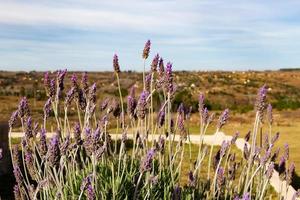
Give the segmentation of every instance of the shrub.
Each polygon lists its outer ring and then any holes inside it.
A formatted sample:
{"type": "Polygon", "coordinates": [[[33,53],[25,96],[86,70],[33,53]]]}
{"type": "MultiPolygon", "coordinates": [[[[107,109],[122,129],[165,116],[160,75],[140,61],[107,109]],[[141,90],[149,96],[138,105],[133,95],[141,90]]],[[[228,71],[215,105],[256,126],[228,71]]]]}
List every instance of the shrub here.
{"type": "MultiPolygon", "coordinates": [[[[162,59],[157,54],[151,63],[151,70],[147,76],[144,71],[143,91],[137,99],[133,88],[127,98],[127,108],[125,113],[122,92],[119,81],[120,67],[117,55],[113,59],[114,74],[117,80],[120,99],[105,100],[101,104],[99,109],[96,103],[96,84],[88,85],[87,74],[83,74],[81,82],[74,74],[71,79],[71,88],[65,94],[64,81],[66,74],[66,70],[59,70],[54,75],[46,73],[44,79],[45,88],[49,99],[45,103],[41,126],[33,122],[28,103],[26,98],[22,98],[17,110],[13,113],[9,123],[11,132],[16,120],[20,120],[25,135],[21,143],[21,161],[19,158],[17,146],[13,149],[10,143],[16,182],[14,189],[15,199],[148,199],[248,199],[255,195],[257,199],[262,199],[268,195],[266,192],[273,172],[278,153],[273,147],[278,135],[273,136],[269,129],[262,148],[256,145],[257,134],[261,127],[266,107],[266,86],[260,89],[257,97],[255,122],[252,133],[247,135],[245,140],[250,142],[245,144],[243,158],[235,157],[232,147],[238,136],[237,133],[231,141],[224,141],[220,147],[213,146],[208,147],[203,145],[203,137],[213,118],[213,114],[209,114],[202,93],[199,97],[198,106],[200,116],[199,143],[196,157],[192,157],[189,139],[189,131],[186,125],[190,119],[190,110],[180,105],[175,113],[171,111],[172,104],[175,100],[176,92],[173,81],[172,63],[167,63],[165,67],[162,59]],[[47,130],[51,112],[53,112],[57,130],[55,135],[48,142],[46,138],[47,130]],[[159,112],[155,114],[153,106],[153,94],[158,91],[163,96],[159,112]],[[75,105],[78,113],[78,118],[72,129],[73,122],[69,120],[68,111],[71,105],[75,105]],[[190,167],[187,174],[182,172],[185,151],[189,152],[190,167]],[[112,130],[108,128],[111,123],[117,124],[112,130]],[[179,135],[179,141],[175,143],[174,136],[179,135]],[[187,183],[181,181],[186,175],[187,183]],[[152,141],[155,134],[160,136],[152,141]],[[217,153],[213,152],[217,147],[217,153]]],[[[285,167],[288,159],[288,146],[287,146],[278,166],[281,177],[289,184],[294,171],[293,164],[289,167],[285,167]]],[[[227,121],[229,116],[229,110],[225,109],[219,118],[215,132],[220,131],[227,121]]],[[[143,52],[144,61],[148,59],[150,48],[150,41],[148,41],[143,52]]],[[[267,121],[271,128],[272,120],[271,106],[267,111],[267,121]]]]}

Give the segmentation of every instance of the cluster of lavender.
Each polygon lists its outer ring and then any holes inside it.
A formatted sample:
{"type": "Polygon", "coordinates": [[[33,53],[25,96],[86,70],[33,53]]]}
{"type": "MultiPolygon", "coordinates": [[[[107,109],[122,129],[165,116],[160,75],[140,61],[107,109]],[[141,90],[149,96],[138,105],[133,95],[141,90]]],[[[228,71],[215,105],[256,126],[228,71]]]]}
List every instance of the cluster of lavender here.
{"type": "MultiPolygon", "coordinates": [[[[240,199],[247,200],[254,196],[258,199],[262,199],[269,195],[268,191],[269,181],[275,168],[287,185],[291,184],[295,168],[294,164],[289,162],[289,146],[285,146],[283,155],[279,158],[279,149],[274,149],[274,144],[278,138],[278,134],[272,135],[271,130],[273,119],[271,106],[266,104],[266,85],[259,90],[256,103],[256,117],[253,129],[245,138],[246,142],[242,156],[236,155],[233,149],[239,133],[234,134],[232,141],[228,142],[224,141],[220,147],[208,146],[203,145],[203,137],[214,118],[214,114],[209,114],[208,110],[204,103],[204,95],[200,93],[199,102],[200,125],[198,154],[193,157],[190,139],[189,124],[191,116],[191,109],[181,104],[176,112],[171,112],[173,96],[176,91],[176,87],[173,80],[172,64],[168,62],[165,67],[163,58],[156,54],[152,60],[149,72],[144,71],[142,91],[137,99],[135,92],[138,88],[132,87],[125,103],[120,88],[120,77],[121,73],[118,55],[113,55],[113,66],[121,99],[106,99],[101,102],[97,102],[97,95],[96,84],[89,84],[87,73],[83,73],[80,81],[75,73],[70,78],[71,86],[69,90],[65,92],[64,80],[68,78],[66,70],[59,70],[55,74],[45,73],[44,83],[48,98],[44,106],[43,121],[34,122],[31,116],[27,98],[22,98],[17,110],[13,113],[9,122],[10,133],[15,125],[20,122],[24,133],[20,147],[10,145],[16,182],[14,193],[16,199],[175,199],[240,199]],[[258,133],[263,125],[265,111],[269,126],[263,144],[257,144],[258,133]],[[56,132],[51,139],[47,140],[50,117],[56,121],[56,132]],[[68,118],[70,107],[76,107],[78,117],[76,123],[68,118]],[[154,108],[152,98],[155,93],[161,96],[161,104],[160,108],[154,108]],[[190,163],[188,170],[182,168],[185,161],[190,163]],[[179,141],[175,141],[175,135],[179,135],[179,141]],[[112,128],[111,123],[117,126],[112,128]]],[[[215,130],[219,132],[229,119],[229,112],[227,108],[220,116],[215,130]]],[[[145,64],[150,54],[151,44],[148,40],[141,55],[145,64]]]]}

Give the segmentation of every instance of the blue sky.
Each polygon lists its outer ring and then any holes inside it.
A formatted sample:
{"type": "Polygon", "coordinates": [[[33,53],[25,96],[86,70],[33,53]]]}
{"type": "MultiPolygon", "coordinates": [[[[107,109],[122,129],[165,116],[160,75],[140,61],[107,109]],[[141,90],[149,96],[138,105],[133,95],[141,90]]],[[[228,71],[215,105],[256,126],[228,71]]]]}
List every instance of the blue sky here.
{"type": "Polygon", "coordinates": [[[122,69],[141,70],[142,66],[141,53],[146,40],[150,39],[152,43],[151,58],[158,52],[167,61],[173,62],[174,70],[243,70],[254,69],[258,70],[275,69],[286,67],[300,67],[300,0],[187,0],[183,1],[175,0],[124,0],[120,1],[84,0],[62,0],[58,1],[48,0],[1,0],[0,5],[0,70],[54,70],[60,68],[67,68],[71,70],[98,71],[111,70],[113,53],[118,53],[122,69]]]}

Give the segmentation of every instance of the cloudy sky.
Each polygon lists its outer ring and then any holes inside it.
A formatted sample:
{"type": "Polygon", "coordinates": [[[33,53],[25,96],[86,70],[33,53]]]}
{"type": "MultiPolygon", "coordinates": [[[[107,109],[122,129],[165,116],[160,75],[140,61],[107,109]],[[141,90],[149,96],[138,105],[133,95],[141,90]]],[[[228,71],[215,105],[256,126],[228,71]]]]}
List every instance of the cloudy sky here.
{"type": "Polygon", "coordinates": [[[172,61],[176,70],[219,70],[276,69],[284,67],[300,67],[300,0],[294,0],[172,0],[124,0],[120,1],[108,0],[62,0],[58,1],[48,0],[1,0],[0,5],[0,70],[52,70],[60,68],[67,68],[71,70],[79,70],[96,71],[111,70],[113,53],[118,53],[122,69],[142,70],[141,53],[146,40],[150,39],[152,43],[151,57],[157,52],[167,61],[172,61]]]}

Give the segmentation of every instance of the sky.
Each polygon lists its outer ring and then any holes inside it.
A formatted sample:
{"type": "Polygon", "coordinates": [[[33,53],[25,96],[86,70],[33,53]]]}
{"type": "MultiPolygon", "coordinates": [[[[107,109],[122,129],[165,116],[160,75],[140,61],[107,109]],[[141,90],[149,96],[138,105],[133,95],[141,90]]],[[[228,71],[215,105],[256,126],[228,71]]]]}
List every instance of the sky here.
{"type": "Polygon", "coordinates": [[[103,71],[112,70],[112,57],[116,52],[119,56],[121,70],[132,70],[141,71],[143,67],[142,52],[145,42],[150,39],[152,44],[150,57],[147,63],[147,68],[155,54],[159,53],[164,60],[172,62],[175,70],[259,70],[300,67],[300,0],[174,0],[124,0],[120,1],[110,0],[62,0],[58,1],[48,0],[0,0],[0,70],[29,71],[34,70],[41,71],[65,68],[69,70],[92,71],[103,71]]]}

